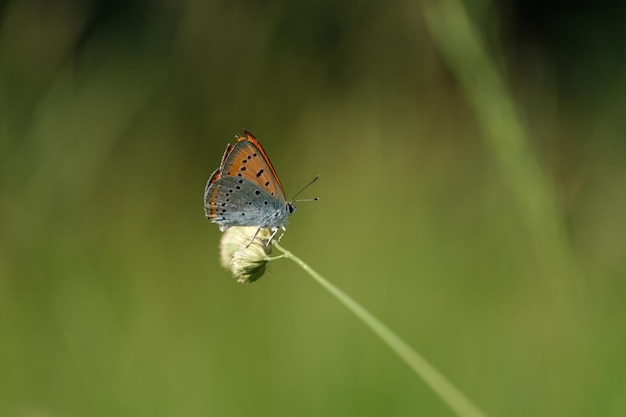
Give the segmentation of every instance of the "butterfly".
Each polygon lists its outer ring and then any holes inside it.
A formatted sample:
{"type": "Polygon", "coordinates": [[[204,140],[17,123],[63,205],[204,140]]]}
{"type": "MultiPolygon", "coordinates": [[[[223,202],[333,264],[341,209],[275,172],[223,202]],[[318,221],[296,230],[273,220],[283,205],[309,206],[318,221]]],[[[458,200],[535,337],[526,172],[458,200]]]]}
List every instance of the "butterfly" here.
{"type": "Polygon", "coordinates": [[[268,156],[257,139],[248,131],[244,129],[243,136],[236,136],[237,141],[234,145],[228,144],[219,167],[212,173],[205,188],[204,203],[206,217],[211,221],[219,225],[220,231],[224,231],[233,226],[258,226],[258,230],[268,228],[272,231],[271,239],[280,228],[285,232],[285,227],[288,223],[287,218],[295,212],[296,208],[291,201],[286,200],[284,189],[268,156]]]}

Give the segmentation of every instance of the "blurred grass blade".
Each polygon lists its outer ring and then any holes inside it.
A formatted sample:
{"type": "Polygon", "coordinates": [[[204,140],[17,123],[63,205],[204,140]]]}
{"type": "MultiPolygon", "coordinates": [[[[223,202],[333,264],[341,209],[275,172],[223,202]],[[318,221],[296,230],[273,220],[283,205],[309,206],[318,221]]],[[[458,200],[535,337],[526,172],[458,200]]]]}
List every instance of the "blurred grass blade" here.
{"type": "Polygon", "coordinates": [[[533,252],[552,288],[553,296],[569,310],[566,306],[572,299],[568,293],[567,281],[577,285],[581,283],[581,274],[571,253],[564,222],[555,194],[553,184],[542,168],[531,147],[528,133],[519,116],[519,112],[508,88],[487,49],[479,31],[470,19],[460,0],[444,0],[435,2],[423,2],[422,7],[427,25],[442,54],[458,79],[475,113],[487,145],[491,151],[517,206],[523,224],[528,233],[533,252]]]}

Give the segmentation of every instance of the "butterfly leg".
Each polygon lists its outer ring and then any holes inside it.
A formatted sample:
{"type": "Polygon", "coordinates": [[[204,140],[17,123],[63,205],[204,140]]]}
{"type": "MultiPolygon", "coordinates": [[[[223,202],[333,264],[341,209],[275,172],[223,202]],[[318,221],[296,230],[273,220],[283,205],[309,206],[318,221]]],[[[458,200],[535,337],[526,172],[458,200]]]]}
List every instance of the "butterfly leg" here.
{"type": "MultiPolygon", "coordinates": [[[[286,229],[283,225],[282,230],[282,232],[280,236],[278,237],[277,242],[279,243],[282,238],[286,232],[286,229]]],[[[277,228],[276,231],[274,233],[275,235],[278,230],[277,228]]]]}
{"type": "MultiPolygon", "coordinates": [[[[267,240],[266,247],[267,245],[268,247],[272,240],[280,229],[281,228],[274,227],[272,228],[271,229],[272,233],[268,239],[267,240]]],[[[254,234],[246,246],[246,248],[250,246],[253,242],[262,228],[260,225],[256,230],[254,234]]],[[[282,238],[285,233],[286,229],[282,227],[283,232],[282,232],[277,241],[279,242],[282,238]]]]}
{"type": "Polygon", "coordinates": [[[272,240],[278,231],[279,229],[275,227],[274,227],[270,230],[272,230],[272,233],[269,239],[268,240],[267,244],[269,245],[272,240]]]}
{"type": "Polygon", "coordinates": [[[278,232],[281,228],[283,231],[279,237],[278,237],[277,241],[278,243],[283,236],[286,230],[284,227],[278,228],[279,227],[274,227],[270,230],[272,230],[272,233],[270,237],[267,242],[267,245],[269,245],[274,237],[278,232]]]}
{"type": "MultiPolygon", "coordinates": [[[[256,230],[254,234],[246,246],[247,249],[253,242],[256,237],[257,236],[261,229],[260,225],[256,230]]],[[[271,238],[270,239],[271,241],[271,238]]]]}

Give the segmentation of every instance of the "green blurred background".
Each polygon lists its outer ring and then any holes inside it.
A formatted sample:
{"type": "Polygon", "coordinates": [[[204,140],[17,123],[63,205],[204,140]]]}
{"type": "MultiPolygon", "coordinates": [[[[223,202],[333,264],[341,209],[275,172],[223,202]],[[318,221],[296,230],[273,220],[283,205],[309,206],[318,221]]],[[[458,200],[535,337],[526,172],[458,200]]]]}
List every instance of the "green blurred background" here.
{"type": "Polygon", "coordinates": [[[202,199],[206,179],[219,163],[225,147],[243,127],[252,131],[268,150],[289,197],[318,173],[322,178],[304,194],[321,201],[301,204],[281,243],[357,299],[431,361],[490,416],[626,416],[626,307],[626,141],[625,7],[618,2],[468,2],[455,13],[442,11],[456,0],[430,3],[367,1],[200,1],[14,0],[0,5],[0,416],[454,416],[445,404],[366,328],[299,269],[289,261],[274,262],[259,283],[239,285],[218,264],[219,229],[204,218],[202,199]],[[503,77],[500,84],[476,65],[460,18],[465,10],[489,53],[482,63],[503,77]],[[499,99],[517,109],[507,114],[499,99]]]}

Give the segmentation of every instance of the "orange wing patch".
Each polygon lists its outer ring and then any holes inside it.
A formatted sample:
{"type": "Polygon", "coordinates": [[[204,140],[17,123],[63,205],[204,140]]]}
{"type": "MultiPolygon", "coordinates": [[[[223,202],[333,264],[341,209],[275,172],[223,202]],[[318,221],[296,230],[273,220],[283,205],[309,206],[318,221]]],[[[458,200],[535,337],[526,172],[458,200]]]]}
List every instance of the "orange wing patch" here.
{"type": "MultiPolygon", "coordinates": [[[[249,132],[245,131],[246,137],[238,137],[238,142],[233,146],[228,148],[223,159],[221,169],[221,174],[229,176],[240,177],[247,179],[258,185],[265,190],[271,195],[284,200],[285,196],[283,187],[267,155],[257,140],[249,132]]],[[[216,180],[220,178],[210,178],[216,180]]]]}

